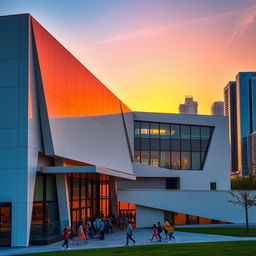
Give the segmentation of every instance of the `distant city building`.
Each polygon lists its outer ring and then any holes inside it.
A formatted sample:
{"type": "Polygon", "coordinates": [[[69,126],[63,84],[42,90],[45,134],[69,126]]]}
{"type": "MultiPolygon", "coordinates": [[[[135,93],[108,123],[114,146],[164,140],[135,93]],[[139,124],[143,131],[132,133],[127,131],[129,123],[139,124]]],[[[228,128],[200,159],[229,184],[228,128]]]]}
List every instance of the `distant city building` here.
{"type": "Polygon", "coordinates": [[[218,102],[214,102],[211,107],[211,114],[214,115],[218,115],[223,116],[224,114],[224,102],[222,101],[216,101],[218,102]]]}
{"type": "MultiPolygon", "coordinates": [[[[229,122],[230,126],[230,131],[231,153],[232,157],[237,158],[237,170],[243,174],[241,175],[247,175],[251,167],[254,163],[251,162],[254,157],[250,155],[255,151],[251,147],[255,144],[252,142],[254,135],[250,135],[256,131],[256,72],[239,72],[236,77],[236,82],[229,82],[224,90],[225,98],[225,115],[228,115],[230,118],[229,122]],[[237,137],[237,141],[234,140],[235,136],[237,137]],[[235,118],[236,120],[236,126],[235,123],[235,118]],[[237,150],[234,149],[236,146],[237,150]]],[[[234,162],[234,166],[232,170],[236,170],[234,162]]]]}
{"type": "Polygon", "coordinates": [[[197,101],[193,101],[193,96],[186,96],[185,98],[185,102],[184,104],[180,104],[179,107],[179,113],[182,114],[198,114],[198,105],[197,101]]]}
{"type": "Polygon", "coordinates": [[[235,81],[231,81],[225,86],[224,91],[224,115],[229,117],[229,137],[231,153],[231,171],[235,173],[238,169],[237,142],[237,127],[236,96],[236,83],[235,81]]]}

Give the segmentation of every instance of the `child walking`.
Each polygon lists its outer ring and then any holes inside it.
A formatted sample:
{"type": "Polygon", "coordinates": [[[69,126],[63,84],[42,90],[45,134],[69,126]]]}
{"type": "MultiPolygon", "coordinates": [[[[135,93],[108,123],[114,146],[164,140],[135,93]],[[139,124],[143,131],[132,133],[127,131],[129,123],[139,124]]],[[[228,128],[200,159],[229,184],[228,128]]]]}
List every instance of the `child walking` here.
{"type": "Polygon", "coordinates": [[[152,242],[155,237],[158,241],[158,234],[156,225],[154,223],[153,228],[153,232],[151,240],[152,242]]]}

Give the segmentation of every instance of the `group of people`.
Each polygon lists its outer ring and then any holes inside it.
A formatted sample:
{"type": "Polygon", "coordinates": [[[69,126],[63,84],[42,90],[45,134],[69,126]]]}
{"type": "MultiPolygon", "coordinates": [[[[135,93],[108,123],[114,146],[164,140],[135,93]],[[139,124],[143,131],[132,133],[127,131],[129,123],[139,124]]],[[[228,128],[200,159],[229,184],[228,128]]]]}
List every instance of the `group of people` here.
{"type": "MultiPolygon", "coordinates": [[[[75,238],[75,229],[73,225],[70,229],[66,223],[63,233],[63,237],[64,241],[61,248],[67,247],[65,248],[70,249],[68,245],[70,240],[78,245],[82,243],[86,244],[88,239],[99,238],[97,239],[104,240],[106,235],[104,234],[113,233],[113,225],[116,225],[116,227],[121,229],[126,228],[126,246],[128,246],[130,239],[133,243],[134,246],[136,242],[132,236],[133,232],[133,227],[129,219],[124,219],[121,226],[121,220],[120,222],[120,226],[118,221],[113,217],[103,218],[98,217],[94,219],[87,219],[84,223],[80,222],[78,227],[77,238],[75,238]]],[[[162,236],[162,232],[164,231],[166,241],[168,238],[168,242],[172,242],[171,241],[176,238],[173,236],[174,230],[173,224],[166,219],[165,218],[163,228],[160,222],[153,225],[153,232],[152,236],[150,240],[152,241],[155,239],[160,242],[163,240],[162,236]]]]}
{"type": "Polygon", "coordinates": [[[118,229],[122,230],[127,228],[129,226],[128,222],[130,222],[130,216],[126,215],[123,215],[115,217],[114,215],[105,218],[101,215],[100,217],[92,218],[87,218],[84,222],[80,222],[78,227],[77,232],[74,225],[69,229],[68,225],[66,225],[63,231],[63,237],[64,241],[61,247],[64,248],[65,246],[68,250],[69,249],[68,245],[69,241],[72,241],[78,245],[82,243],[85,244],[90,239],[97,238],[101,240],[105,240],[105,234],[113,233],[114,228],[115,229],[119,230],[118,229]],[[76,234],[77,233],[77,238],[76,236],[75,238],[76,234]]]}
{"type": "Polygon", "coordinates": [[[174,233],[174,229],[173,224],[166,219],[164,221],[163,229],[160,222],[157,222],[157,224],[153,224],[153,232],[152,236],[150,240],[153,241],[155,237],[155,239],[160,242],[163,240],[162,235],[161,235],[164,229],[165,236],[165,240],[169,239],[168,240],[168,242],[171,242],[173,238],[174,241],[175,239],[175,238],[173,234],[174,233]]]}

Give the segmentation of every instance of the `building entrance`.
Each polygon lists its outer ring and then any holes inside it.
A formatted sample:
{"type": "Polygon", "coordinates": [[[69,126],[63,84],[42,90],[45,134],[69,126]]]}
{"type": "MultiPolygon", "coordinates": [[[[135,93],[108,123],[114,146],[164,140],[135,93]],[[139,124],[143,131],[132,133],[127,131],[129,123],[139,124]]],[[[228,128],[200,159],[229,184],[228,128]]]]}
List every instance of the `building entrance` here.
{"type": "Polygon", "coordinates": [[[11,246],[11,203],[0,203],[0,246],[11,246]]]}

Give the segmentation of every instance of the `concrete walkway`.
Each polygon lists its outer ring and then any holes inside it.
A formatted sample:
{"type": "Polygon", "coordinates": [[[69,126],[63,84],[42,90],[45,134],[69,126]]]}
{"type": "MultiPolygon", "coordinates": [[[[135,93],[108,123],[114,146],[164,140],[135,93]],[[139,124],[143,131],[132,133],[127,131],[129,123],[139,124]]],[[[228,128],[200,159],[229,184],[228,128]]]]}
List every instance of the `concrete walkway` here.
{"type": "MultiPolygon", "coordinates": [[[[246,241],[255,240],[256,242],[256,237],[238,237],[215,235],[204,234],[185,232],[175,232],[176,240],[170,244],[180,243],[188,243],[209,242],[232,241],[246,241]]],[[[104,241],[96,239],[89,240],[87,244],[83,245],[76,245],[72,242],[68,243],[72,250],[101,248],[120,247],[124,246],[126,242],[126,233],[123,231],[118,231],[111,234],[106,235],[104,241]]],[[[62,242],[58,242],[53,244],[45,246],[33,246],[26,248],[0,248],[0,256],[11,255],[17,255],[35,253],[41,252],[62,251],[61,246],[62,242]]],[[[136,241],[136,245],[141,245],[164,244],[169,244],[165,239],[163,242],[153,242],[149,241],[152,234],[151,230],[147,229],[136,229],[133,236],[136,241]]]]}

